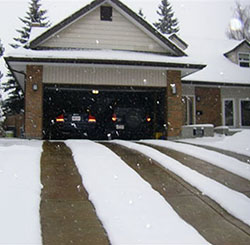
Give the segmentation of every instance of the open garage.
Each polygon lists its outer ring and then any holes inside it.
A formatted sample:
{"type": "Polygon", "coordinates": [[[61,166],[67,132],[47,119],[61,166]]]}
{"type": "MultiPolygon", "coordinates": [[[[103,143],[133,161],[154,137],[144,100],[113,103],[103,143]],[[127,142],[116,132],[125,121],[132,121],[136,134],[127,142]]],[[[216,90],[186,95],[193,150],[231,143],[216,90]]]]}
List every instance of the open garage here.
{"type": "Polygon", "coordinates": [[[44,85],[43,112],[43,133],[45,139],[78,138],[105,139],[116,138],[129,139],[154,138],[157,132],[163,132],[164,128],[164,108],[165,104],[164,99],[165,89],[161,88],[120,87],[102,86],[94,86],[44,85]],[[79,124],[87,112],[86,120],[91,122],[86,126],[79,124]],[[60,126],[66,123],[68,119],[68,128],[60,126]]]}

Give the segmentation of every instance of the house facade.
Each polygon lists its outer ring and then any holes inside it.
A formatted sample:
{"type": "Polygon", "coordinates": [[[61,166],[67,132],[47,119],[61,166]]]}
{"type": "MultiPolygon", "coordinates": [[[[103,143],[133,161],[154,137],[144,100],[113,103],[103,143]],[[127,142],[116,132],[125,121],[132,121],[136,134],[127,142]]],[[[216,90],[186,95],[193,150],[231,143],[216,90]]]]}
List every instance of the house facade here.
{"type": "Polygon", "coordinates": [[[200,57],[208,66],[201,71],[184,78],[182,82],[183,90],[187,101],[193,101],[187,105],[187,110],[191,111],[191,120],[185,122],[185,124],[195,123],[199,124],[210,123],[216,126],[227,126],[230,128],[250,128],[250,70],[249,66],[250,58],[250,44],[246,41],[222,40],[189,40],[193,45],[193,50],[189,51],[195,56],[198,49],[200,57]],[[204,45],[202,50],[197,47],[202,43],[204,45]]]}
{"type": "MultiPolygon", "coordinates": [[[[237,50],[248,50],[249,46],[244,43],[238,47],[226,50],[225,57],[220,53],[220,57],[227,65],[217,71],[218,65],[210,66],[210,60],[200,59],[200,54],[189,52],[188,44],[178,37],[167,37],[160,34],[149,24],[120,1],[116,0],[95,0],[59,23],[46,30],[38,27],[33,27],[31,40],[25,48],[21,48],[4,58],[7,64],[24,91],[25,97],[24,132],[26,138],[48,138],[48,130],[54,117],[63,109],[78,106],[96,108],[103,111],[110,106],[110,102],[121,98],[124,103],[128,101],[136,107],[141,106],[149,107],[152,113],[153,127],[152,139],[163,134],[170,138],[181,137],[182,125],[211,123],[216,126],[225,125],[235,127],[249,126],[249,111],[241,108],[248,108],[249,88],[249,70],[246,66],[242,67],[232,61],[237,50]],[[244,69],[242,77],[248,76],[239,81],[235,74],[235,80],[226,80],[226,70],[235,71],[235,67],[244,69]],[[203,62],[196,62],[197,58],[203,62]]],[[[240,60],[245,61],[245,56],[240,55],[240,60]]]]}
{"type": "Polygon", "coordinates": [[[56,110],[67,100],[72,104],[82,104],[89,107],[88,101],[99,101],[98,107],[108,103],[109,99],[121,96],[128,100],[138,97],[143,97],[149,100],[153,110],[154,132],[153,136],[159,131],[166,133],[168,137],[178,137],[181,133],[183,118],[182,87],[181,79],[189,74],[194,73],[206,66],[191,60],[184,51],[170,40],[159,33],[150,25],[121,2],[117,0],[96,0],[89,4],[51,28],[43,31],[31,40],[27,47],[5,57],[6,62],[25,92],[25,120],[24,129],[26,138],[36,138],[40,139],[46,137],[46,130],[56,110]],[[76,97],[85,99],[76,101],[76,97]]]}

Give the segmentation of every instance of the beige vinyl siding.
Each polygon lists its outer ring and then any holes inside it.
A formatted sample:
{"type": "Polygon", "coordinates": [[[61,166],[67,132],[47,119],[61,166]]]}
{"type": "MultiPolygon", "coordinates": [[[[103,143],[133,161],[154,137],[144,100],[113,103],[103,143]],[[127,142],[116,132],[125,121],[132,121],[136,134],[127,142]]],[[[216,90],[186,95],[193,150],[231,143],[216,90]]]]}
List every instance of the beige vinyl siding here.
{"type": "Polygon", "coordinates": [[[161,47],[157,42],[147,35],[141,30],[126,18],[113,8],[113,21],[100,21],[100,8],[97,8],[88,14],[66,28],[45,42],[41,46],[45,47],[64,48],[79,48],[102,49],[130,50],[135,51],[142,51],[166,53],[168,51],[161,47]]]}
{"type": "Polygon", "coordinates": [[[233,63],[238,64],[239,62],[237,61],[239,61],[238,57],[239,59],[238,54],[241,53],[250,53],[250,49],[248,45],[245,42],[243,45],[239,47],[235,50],[229,53],[228,55],[228,59],[230,59],[233,63]]]}
{"type": "Polygon", "coordinates": [[[93,67],[73,67],[69,66],[65,67],[59,66],[45,66],[43,73],[43,83],[52,84],[63,84],[86,85],[101,85],[124,86],[132,86],[155,87],[166,87],[166,71],[162,70],[144,69],[122,68],[93,67]]]}

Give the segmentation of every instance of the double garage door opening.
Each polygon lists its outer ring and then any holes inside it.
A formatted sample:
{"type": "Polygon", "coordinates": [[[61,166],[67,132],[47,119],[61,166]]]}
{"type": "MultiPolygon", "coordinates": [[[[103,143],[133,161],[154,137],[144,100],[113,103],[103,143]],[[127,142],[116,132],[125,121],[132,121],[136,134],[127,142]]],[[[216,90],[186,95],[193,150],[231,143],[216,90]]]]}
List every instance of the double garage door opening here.
{"type": "Polygon", "coordinates": [[[43,134],[45,139],[66,139],[79,138],[103,140],[112,139],[126,139],[130,140],[137,139],[155,138],[155,133],[164,131],[165,89],[159,88],[155,89],[147,88],[148,89],[133,87],[87,87],[51,86],[45,85],[44,90],[43,115],[43,134]]]}

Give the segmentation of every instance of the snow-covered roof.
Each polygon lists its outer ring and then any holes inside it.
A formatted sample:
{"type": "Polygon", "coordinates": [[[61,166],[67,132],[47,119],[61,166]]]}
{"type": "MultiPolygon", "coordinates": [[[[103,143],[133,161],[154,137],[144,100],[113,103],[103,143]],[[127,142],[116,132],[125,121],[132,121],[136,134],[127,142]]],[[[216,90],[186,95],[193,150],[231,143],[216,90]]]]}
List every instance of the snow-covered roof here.
{"type": "Polygon", "coordinates": [[[184,81],[207,82],[215,83],[232,84],[237,84],[250,85],[250,68],[241,67],[231,61],[223,55],[228,51],[232,50],[239,45],[241,41],[230,40],[226,39],[217,39],[212,37],[209,39],[205,38],[207,39],[189,37],[185,37],[184,40],[186,40],[189,45],[188,49],[184,51],[190,56],[193,57],[198,57],[202,62],[207,64],[206,68],[183,79],[184,81]]]}

